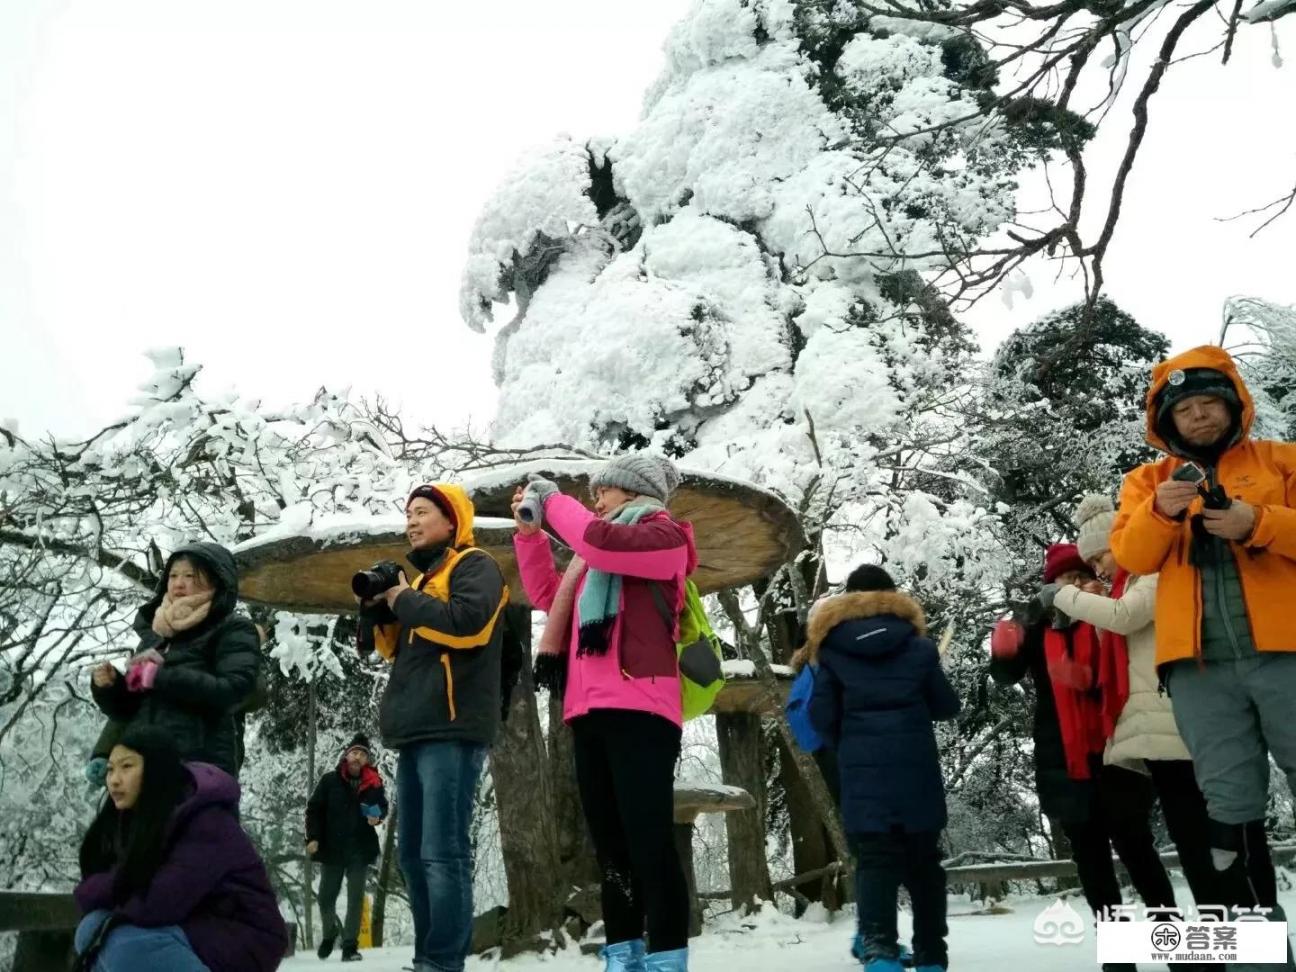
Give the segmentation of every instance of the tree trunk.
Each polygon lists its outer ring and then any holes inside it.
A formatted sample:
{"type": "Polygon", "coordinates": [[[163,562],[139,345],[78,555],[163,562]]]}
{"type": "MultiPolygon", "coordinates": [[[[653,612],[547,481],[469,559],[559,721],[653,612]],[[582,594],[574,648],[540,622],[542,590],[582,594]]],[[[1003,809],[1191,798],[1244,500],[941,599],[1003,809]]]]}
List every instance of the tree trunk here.
{"type": "MultiPolygon", "coordinates": [[[[316,746],[317,720],[315,687],[313,680],[308,683],[308,774],[306,791],[308,800],[313,791],[316,783],[316,746]]],[[[314,910],[313,887],[313,862],[307,853],[303,860],[303,887],[302,891],[304,918],[304,948],[309,949],[314,947],[313,934],[313,914],[314,910]]]]}
{"type": "MultiPolygon", "coordinates": [[[[808,790],[811,807],[827,832],[829,845],[837,860],[844,862],[850,861],[851,855],[839,812],[823,775],[813,757],[798,747],[784,713],[780,708],[774,716],[774,724],[780,738],[784,765],[790,761],[796,765],[800,779],[808,790]]],[[[753,629],[745,620],[735,591],[720,592],[719,598],[727,613],[744,634],[744,648],[750,660],[754,663],[759,679],[771,698],[779,698],[778,684],[761,639],[759,629],[753,629]]]]}
{"type": "MultiPolygon", "coordinates": [[[[828,834],[796,759],[789,750],[796,748],[780,738],[779,743],[780,768],[779,779],[786,793],[794,862],[793,870],[797,875],[820,870],[837,859],[832,849],[828,834]]],[[[825,881],[803,885],[799,890],[809,901],[821,902],[831,911],[839,910],[841,903],[832,883],[825,881]]]]}
{"type": "Polygon", "coordinates": [[[530,610],[524,607],[509,607],[503,622],[525,643],[527,659],[514,692],[508,718],[491,753],[490,766],[495,788],[502,850],[508,889],[508,909],[503,931],[505,958],[534,943],[542,932],[560,928],[565,897],[554,798],[530,664],[530,610]]]}
{"type": "Polygon", "coordinates": [[[395,839],[399,806],[393,797],[389,802],[389,809],[386,824],[386,829],[371,924],[373,947],[383,947],[385,916],[385,908],[392,876],[395,851],[395,839]]]}
{"type": "Polygon", "coordinates": [[[725,813],[732,904],[737,909],[747,909],[756,900],[772,900],[773,894],[765,847],[765,824],[767,801],[762,745],[762,726],[760,717],[753,714],[717,714],[715,718],[723,783],[746,789],[756,799],[756,808],[725,813]]]}
{"type": "Polygon", "coordinates": [[[600,885],[601,877],[582,811],[576,779],[572,733],[562,720],[562,699],[550,696],[549,703],[548,753],[555,825],[564,899],[574,891],[600,885]]]}

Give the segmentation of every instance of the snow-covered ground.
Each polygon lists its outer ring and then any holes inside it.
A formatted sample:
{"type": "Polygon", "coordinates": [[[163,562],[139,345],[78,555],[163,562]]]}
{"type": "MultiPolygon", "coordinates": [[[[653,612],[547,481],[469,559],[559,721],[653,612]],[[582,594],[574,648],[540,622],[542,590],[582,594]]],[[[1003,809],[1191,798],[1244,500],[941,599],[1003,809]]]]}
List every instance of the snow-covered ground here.
{"type": "MultiPolygon", "coordinates": [[[[790,972],[850,972],[861,967],[848,954],[853,922],[847,914],[830,923],[821,920],[798,920],[769,910],[756,918],[740,919],[730,916],[709,924],[703,935],[691,943],[690,972],[790,972]]],[[[1079,945],[1040,945],[1035,943],[1034,922],[1053,899],[1021,898],[1012,900],[1010,914],[973,914],[977,907],[961,897],[950,901],[950,936],[951,970],[971,972],[1096,972],[1098,966],[1092,928],[1079,945]]],[[[603,967],[594,957],[581,956],[576,949],[553,956],[524,956],[504,962],[491,958],[469,960],[467,972],[596,972],[603,967]]],[[[397,972],[410,963],[412,952],[409,946],[367,951],[362,968],[370,972],[397,972]]],[[[309,953],[286,962],[281,968],[285,972],[317,971],[324,964],[309,953]]],[[[901,937],[907,937],[910,927],[908,915],[901,913],[901,937]]],[[[1288,894],[1283,902],[1290,914],[1296,905],[1296,894],[1288,894]]],[[[1164,972],[1164,966],[1142,965],[1141,972],[1164,972]]],[[[1181,900],[1191,901],[1186,889],[1179,888],[1181,900]]]]}

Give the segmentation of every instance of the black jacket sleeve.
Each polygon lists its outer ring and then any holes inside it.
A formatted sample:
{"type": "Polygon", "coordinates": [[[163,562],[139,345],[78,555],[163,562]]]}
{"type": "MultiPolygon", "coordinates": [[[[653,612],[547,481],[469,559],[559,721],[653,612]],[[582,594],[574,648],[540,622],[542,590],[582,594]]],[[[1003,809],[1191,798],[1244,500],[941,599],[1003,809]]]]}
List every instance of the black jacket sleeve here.
{"type": "MultiPolygon", "coordinates": [[[[475,639],[480,635],[487,634],[491,622],[497,613],[504,595],[503,575],[492,557],[484,553],[475,553],[464,557],[456,563],[450,578],[450,596],[446,602],[412,589],[403,591],[394,601],[394,612],[404,626],[423,627],[454,639],[475,639]]],[[[453,645],[449,647],[480,647],[488,641],[488,636],[481,644],[453,645]]]]}
{"type": "Polygon", "coordinates": [[[220,631],[213,636],[218,639],[212,651],[213,659],[210,671],[192,667],[170,668],[164,663],[157,674],[153,689],[159,695],[188,708],[215,716],[239,708],[252,693],[261,664],[260,639],[254,624],[248,618],[233,616],[225,621],[220,631]]]}
{"type": "Polygon", "coordinates": [[[91,682],[91,693],[96,704],[103,713],[111,719],[125,722],[133,718],[139,708],[140,696],[127,690],[125,676],[119,673],[112,684],[103,688],[91,682]]]}
{"type": "Polygon", "coordinates": [[[322,841],[326,830],[327,785],[330,777],[326,775],[319,781],[306,806],[306,817],[305,842],[322,841]]]}

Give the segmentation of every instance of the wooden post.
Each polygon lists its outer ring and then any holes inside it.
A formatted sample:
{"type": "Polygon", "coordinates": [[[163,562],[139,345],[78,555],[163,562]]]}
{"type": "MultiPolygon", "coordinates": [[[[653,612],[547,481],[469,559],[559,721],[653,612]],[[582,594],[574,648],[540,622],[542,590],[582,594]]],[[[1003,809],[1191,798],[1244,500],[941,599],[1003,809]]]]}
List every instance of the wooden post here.
{"type": "Polygon", "coordinates": [[[715,716],[723,783],[743,788],[754,797],[753,809],[728,812],[725,818],[732,904],[737,909],[749,909],[755,900],[772,900],[773,894],[765,848],[765,817],[767,804],[762,739],[761,718],[756,714],[720,713],[715,716]]]}
{"type": "Polygon", "coordinates": [[[560,928],[565,898],[552,786],[530,664],[531,614],[526,606],[510,606],[502,620],[511,636],[520,638],[526,647],[526,658],[511,703],[509,715],[491,752],[490,766],[497,802],[501,844],[508,890],[508,909],[503,921],[502,935],[505,959],[539,942],[541,933],[560,928]]]}
{"type": "Polygon", "coordinates": [[[693,835],[696,818],[703,813],[745,811],[754,810],[756,803],[751,794],[737,787],[692,787],[677,784],[674,791],[674,834],[676,846],[687,884],[689,905],[689,937],[695,937],[701,933],[702,911],[696,885],[693,855],[693,835]]]}
{"type": "Polygon", "coordinates": [[[693,838],[695,821],[691,819],[686,822],[675,822],[674,827],[675,845],[685,877],[688,893],[689,913],[688,934],[690,938],[700,936],[702,926],[702,910],[697,891],[693,854],[693,838]]]}

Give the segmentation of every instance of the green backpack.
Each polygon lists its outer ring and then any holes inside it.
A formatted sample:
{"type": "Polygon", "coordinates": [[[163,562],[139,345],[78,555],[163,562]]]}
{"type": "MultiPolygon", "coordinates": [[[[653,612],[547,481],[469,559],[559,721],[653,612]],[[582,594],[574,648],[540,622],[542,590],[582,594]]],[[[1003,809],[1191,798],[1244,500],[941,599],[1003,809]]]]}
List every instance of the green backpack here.
{"type": "MultiPolygon", "coordinates": [[[[725,684],[721,665],[722,657],[720,641],[712,629],[696,586],[692,580],[686,580],[684,602],[678,616],[679,636],[676,646],[680,677],[683,720],[687,721],[706,714],[711,708],[725,684]]],[[[676,619],[669,609],[660,585],[654,584],[653,589],[658,608],[669,628],[674,629],[676,619]]]]}

